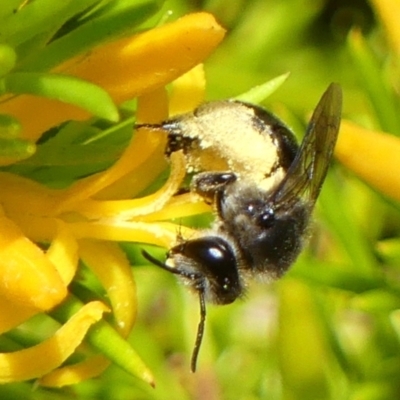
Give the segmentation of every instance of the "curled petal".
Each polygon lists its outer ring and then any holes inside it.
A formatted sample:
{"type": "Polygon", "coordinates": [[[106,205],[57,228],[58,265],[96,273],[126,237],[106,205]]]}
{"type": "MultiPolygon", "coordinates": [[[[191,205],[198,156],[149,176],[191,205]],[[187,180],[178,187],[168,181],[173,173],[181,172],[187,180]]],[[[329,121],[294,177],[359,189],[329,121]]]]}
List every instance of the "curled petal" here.
{"type": "Polygon", "coordinates": [[[60,221],[57,221],[58,232],[46,253],[47,257],[55,266],[63,282],[66,286],[70,283],[75,274],[79,261],[77,241],[68,229],[66,224],[60,221]]]}
{"type": "MultiPolygon", "coordinates": [[[[99,375],[107,368],[110,363],[109,360],[102,356],[94,356],[76,364],[62,367],[51,372],[40,380],[39,384],[46,386],[57,387],[75,384],[82,381],[99,375]]],[[[103,343],[113,355],[113,360],[118,366],[122,367],[125,371],[149,384],[154,387],[154,379],[152,373],[137,354],[133,348],[124,344],[122,347],[112,341],[103,340],[103,343]]],[[[107,357],[111,358],[109,353],[107,357]]]]}
{"type": "Polygon", "coordinates": [[[33,316],[38,313],[38,310],[30,307],[26,307],[22,305],[1,296],[0,297],[0,311],[1,309],[0,318],[0,334],[8,331],[16,327],[26,321],[33,316]]]}
{"type": "Polygon", "coordinates": [[[182,152],[176,152],[171,155],[171,172],[168,181],[157,191],[151,195],[136,199],[128,200],[123,200],[101,201],[88,199],[88,200],[78,205],[77,211],[90,218],[113,218],[121,220],[128,220],[154,212],[159,211],[178,190],[186,174],[185,164],[185,160],[182,152]]]}
{"type": "MultiPolygon", "coordinates": [[[[160,157],[164,149],[166,137],[157,132],[146,129],[136,131],[130,143],[122,155],[115,164],[105,171],[81,180],[73,185],[65,191],[61,202],[58,206],[58,212],[67,210],[80,201],[89,197],[97,193],[147,162],[154,154],[160,157]]],[[[154,114],[154,108],[152,104],[161,104],[162,109],[155,112],[161,115],[160,119],[167,114],[167,100],[164,88],[139,98],[138,118],[141,118],[141,110],[145,108],[152,110],[151,114],[145,113],[145,118],[154,114]],[[149,107],[141,106],[141,102],[145,102],[149,107]]]]}
{"type": "MultiPolygon", "coordinates": [[[[114,166],[110,168],[107,173],[109,182],[107,186],[98,193],[96,193],[96,198],[110,199],[115,198],[132,198],[151,184],[155,179],[166,167],[166,160],[164,156],[164,149],[166,141],[166,135],[159,132],[155,132],[143,130],[134,132],[135,138],[132,142],[132,148],[130,145],[114,166]],[[121,175],[121,179],[116,179],[117,174],[121,175]],[[141,157],[134,153],[136,152],[140,153],[141,157]],[[122,177],[121,172],[124,173],[122,177]]],[[[167,118],[168,114],[168,96],[164,87],[138,97],[137,102],[136,120],[151,123],[157,123],[167,118]]]]}
{"type": "Polygon", "coordinates": [[[186,217],[200,214],[213,211],[212,210],[211,206],[205,203],[203,199],[193,193],[186,193],[186,194],[175,196],[169,200],[169,201],[161,210],[150,213],[146,215],[140,216],[140,221],[159,221],[168,220],[186,217]]]}
{"type": "Polygon", "coordinates": [[[386,195],[400,201],[400,139],[392,135],[382,132],[369,130],[347,121],[342,121],[340,134],[338,140],[335,151],[335,155],[339,161],[362,178],[369,184],[386,195]]]}
{"type": "MultiPolygon", "coordinates": [[[[153,381],[152,374],[132,347],[121,335],[117,330],[104,320],[100,320],[94,329],[89,330],[85,337],[85,342],[102,354],[109,360],[130,374],[152,385],[153,381]]],[[[93,356],[75,364],[70,364],[51,372],[60,378],[59,383],[55,382],[59,379],[55,378],[53,386],[60,386],[80,381],[80,377],[85,378],[79,374],[83,373],[85,377],[95,376],[96,372],[100,373],[108,364],[101,361],[104,359],[93,356]],[[96,367],[94,360],[100,360],[101,364],[96,367]]],[[[51,316],[61,323],[65,323],[81,309],[83,305],[81,301],[72,294],[58,307],[52,311],[51,316]]],[[[86,295],[76,288],[77,292],[86,295]]]]}
{"type": "Polygon", "coordinates": [[[39,310],[47,310],[53,307],[62,301],[67,294],[67,289],[54,265],[50,261],[39,247],[29,240],[15,223],[4,215],[0,215],[0,223],[1,227],[0,234],[0,295],[25,307],[32,308],[39,310]]]}
{"type": "MultiPolygon", "coordinates": [[[[127,337],[132,328],[137,312],[135,295],[136,291],[135,285],[129,263],[120,247],[114,243],[100,242],[92,240],[81,240],[79,244],[81,258],[94,272],[99,279],[106,291],[111,303],[113,315],[115,319],[117,328],[123,337],[127,337]]],[[[60,368],[43,377],[40,382],[41,385],[57,387],[74,384],[86,379],[97,376],[103,372],[109,365],[111,361],[102,356],[94,356],[77,364],[60,368]]],[[[104,346],[109,346],[109,343],[104,343],[104,346]]]]}
{"type": "Polygon", "coordinates": [[[113,315],[115,319],[117,328],[123,337],[127,337],[131,330],[136,317],[136,289],[130,266],[125,254],[117,244],[91,240],[81,240],[79,244],[81,257],[84,262],[92,269],[106,291],[111,303],[113,315]]]}
{"type": "Polygon", "coordinates": [[[73,385],[83,381],[100,375],[111,363],[108,359],[101,355],[97,355],[90,358],[77,364],[70,366],[61,367],[52,371],[41,378],[38,383],[42,386],[51,387],[62,387],[68,385],[73,385]]]}
{"type": "Polygon", "coordinates": [[[39,377],[47,373],[57,367],[69,357],[80,344],[91,325],[100,320],[103,314],[107,309],[103,303],[95,301],[85,305],[50,338],[35,346],[22,350],[10,353],[0,354],[0,383],[4,383],[18,381],[27,380],[39,377]]]}

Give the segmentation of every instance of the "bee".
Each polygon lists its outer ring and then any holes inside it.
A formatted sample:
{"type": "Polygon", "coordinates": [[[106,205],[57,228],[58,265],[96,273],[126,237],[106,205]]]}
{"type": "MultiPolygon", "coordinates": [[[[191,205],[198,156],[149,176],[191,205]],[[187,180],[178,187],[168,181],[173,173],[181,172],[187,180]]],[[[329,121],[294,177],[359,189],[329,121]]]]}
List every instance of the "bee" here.
{"type": "Polygon", "coordinates": [[[178,276],[199,296],[200,308],[200,317],[195,344],[191,360],[191,371],[195,371],[204,331],[207,301],[216,304],[229,304],[242,296],[248,278],[263,277],[271,280],[280,278],[295,261],[307,240],[311,215],[325,178],[337,138],[341,119],[342,95],[340,85],[332,83],[327,89],[314,110],[301,145],[298,145],[291,130],[271,113],[255,105],[231,100],[206,103],[191,112],[166,121],[158,125],[145,125],[168,132],[167,155],[180,149],[185,153],[189,170],[195,172],[191,182],[191,189],[215,208],[215,221],[211,228],[200,232],[197,237],[190,239],[178,238],[178,244],[168,251],[164,263],[143,250],[143,255],[152,263],[178,276]]]}

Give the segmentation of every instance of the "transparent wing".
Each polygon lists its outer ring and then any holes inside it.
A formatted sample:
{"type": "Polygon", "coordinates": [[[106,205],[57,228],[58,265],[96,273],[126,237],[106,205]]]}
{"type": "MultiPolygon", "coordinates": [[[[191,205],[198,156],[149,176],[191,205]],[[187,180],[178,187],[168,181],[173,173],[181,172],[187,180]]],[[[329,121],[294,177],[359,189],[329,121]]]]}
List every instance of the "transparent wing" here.
{"type": "Polygon", "coordinates": [[[325,92],[316,107],[309,123],[302,143],[293,162],[289,168],[287,174],[274,193],[271,200],[277,208],[281,207],[288,208],[292,207],[300,198],[307,202],[311,209],[314,204],[318,196],[327,172],[330,161],[336,142],[340,125],[342,102],[342,93],[339,84],[332,83],[325,92]]]}

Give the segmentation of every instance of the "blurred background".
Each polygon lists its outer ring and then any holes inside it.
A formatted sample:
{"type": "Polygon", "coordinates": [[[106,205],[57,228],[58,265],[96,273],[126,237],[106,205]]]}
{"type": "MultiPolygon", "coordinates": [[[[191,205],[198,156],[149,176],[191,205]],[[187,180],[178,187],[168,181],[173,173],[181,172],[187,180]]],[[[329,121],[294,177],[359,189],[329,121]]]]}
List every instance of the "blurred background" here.
{"type": "MultiPolygon", "coordinates": [[[[32,392],[30,384],[12,384],[0,386],[0,399],[101,399],[125,400],[134,399],[257,400],[326,400],[330,399],[375,400],[400,399],[400,239],[400,212],[398,203],[375,190],[335,161],[318,202],[309,245],[291,270],[278,283],[249,282],[246,297],[231,305],[222,307],[209,305],[205,335],[196,374],[190,373],[189,362],[199,317],[198,300],[171,275],[140,260],[141,266],[133,266],[138,288],[139,316],[130,340],[156,376],[156,388],[152,389],[113,366],[97,379],[62,390],[38,389],[32,392]]],[[[366,127],[400,134],[398,121],[391,121],[378,111],[385,108],[388,97],[394,110],[399,110],[397,54],[391,49],[391,40],[376,10],[376,3],[363,0],[166,0],[156,18],[171,20],[192,11],[209,10],[228,31],[223,43],[205,64],[208,100],[230,98],[286,72],[290,72],[289,79],[262,104],[279,116],[301,137],[309,114],[330,82],[340,82],[344,96],[343,117],[366,127]]],[[[126,245],[126,251],[137,265],[138,247],[126,245]]],[[[188,222],[197,226],[206,226],[211,218],[197,218],[188,222]]]]}
{"type": "MultiPolygon", "coordinates": [[[[309,246],[284,278],[271,284],[251,282],[245,299],[226,307],[209,306],[206,332],[197,374],[191,375],[185,370],[198,318],[197,300],[171,278],[156,270],[138,271],[137,278],[159,283],[153,286],[138,285],[148,290],[141,298],[149,299],[145,312],[156,339],[148,344],[152,352],[157,342],[166,345],[158,356],[167,360],[166,367],[160,375],[164,378],[156,392],[164,387],[176,391],[164,398],[213,399],[311,399],[400,399],[400,352],[398,331],[399,281],[399,247],[400,217],[398,204],[372,189],[336,162],[322,191],[315,216],[313,231],[309,246]],[[182,338],[187,347],[182,351],[182,338]],[[153,311],[158,317],[149,317],[153,311]]],[[[367,1],[244,0],[240,1],[211,0],[166,2],[178,13],[200,10],[210,10],[228,31],[225,41],[206,63],[208,99],[229,98],[278,75],[290,71],[290,78],[263,104],[278,115],[301,136],[304,131],[306,119],[328,84],[333,81],[342,84],[344,95],[343,117],[378,130],[388,126],[374,106],[374,102],[384,101],[370,85],[392,86],[393,104],[398,108],[395,67],[396,55],[390,49],[390,41],[372,3],[367,1]],[[364,39],[366,51],[375,70],[375,75],[368,75],[371,68],[357,49],[355,37],[360,33],[364,39]]],[[[132,337],[139,342],[143,338],[137,328],[132,337]]],[[[154,392],[148,398],[158,398],[154,392]]]]}

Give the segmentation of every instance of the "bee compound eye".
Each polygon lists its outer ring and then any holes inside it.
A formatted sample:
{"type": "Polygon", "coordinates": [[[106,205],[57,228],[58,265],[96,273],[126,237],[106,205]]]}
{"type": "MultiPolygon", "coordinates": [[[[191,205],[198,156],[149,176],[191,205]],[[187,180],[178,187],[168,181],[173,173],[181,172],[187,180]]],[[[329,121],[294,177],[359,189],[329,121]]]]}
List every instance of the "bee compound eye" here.
{"type": "Polygon", "coordinates": [[[186,242],[181,250],[181,253],[199,264],[203,270],[216,271],[221,271],[228,270],[235,265],[235,256],[230,246],[222,239],[218,237],[205,237],[186,242]]]}
{"type": "Polygon", "coordinates": [[[216,236],[209,236],[191,240],[179,246],[180,248],[174,250],[175,254],[186,257],[186,263],[190,262],[195,270],[200,272],[205,281],[210,285],[210,294],[213,302],[221,304],[228,304],[234,301],[241,293],[242,289],[239,277],[238,264],[234,250],[230,244],[223,238],[216,236]]]}

